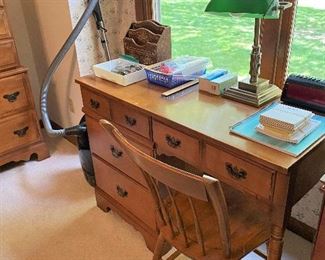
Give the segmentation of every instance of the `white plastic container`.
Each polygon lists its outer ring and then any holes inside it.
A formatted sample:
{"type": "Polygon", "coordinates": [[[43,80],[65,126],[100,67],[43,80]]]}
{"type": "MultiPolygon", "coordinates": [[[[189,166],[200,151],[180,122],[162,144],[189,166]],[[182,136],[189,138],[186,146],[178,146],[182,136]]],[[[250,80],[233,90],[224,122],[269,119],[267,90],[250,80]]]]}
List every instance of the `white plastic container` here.
{"type": "Polygon", "coordinates": [[[143,65],[119,58],[113,60],[98,64],[93,65],[93,69],[96,76],[116,83],[121,85],[126,86],[139,81],[146,79],[146,74],[143,65]],[[122,75],[112,71],[118,66],[127,66],[129,65],[135,65],[143,67],[141,68],[143,69],[128,74],[126,75],[122,75]]]}

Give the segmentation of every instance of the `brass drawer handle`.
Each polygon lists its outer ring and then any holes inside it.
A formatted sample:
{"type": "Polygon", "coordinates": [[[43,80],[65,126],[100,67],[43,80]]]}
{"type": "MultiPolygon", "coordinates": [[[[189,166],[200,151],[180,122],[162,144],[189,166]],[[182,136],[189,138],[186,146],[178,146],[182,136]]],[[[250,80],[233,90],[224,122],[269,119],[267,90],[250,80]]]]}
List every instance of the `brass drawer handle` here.
{"type": "Polygon", "coordinates": [[[227,172],[228,172],[228,174],[237,179],[246,179],[247,173],[246,171],[242,169],[238,169],[237,166],[234,166],[230,163],[226,162],[225,164],[227,172]]]}
{"type": "Polygon", "coordinates": [[[131,127],[135,125],[136,125],[136,119],[132,117],[125,115],[126,124],[131,127]]]}
{"type": "Polygon", "coordinates": [[[100,107],[100,103],[96,100],[94,99],[90,99],[90,104],[93,109],[98,109],[100,107]]]}
{"type": "Polygon", "coordinates": [[[170,147],[175,148],[179,147],[181,144],[181,140],[178,139],[168,134],[167,134],[165,138],[165,139],[167,143],[170,147]]]}
{"type": "Polygon", "coordinates": [[[12,102],[11,103],[16,101],[18,96],[20,93],[21,92],[17,91],[16,92],[9,94],[4,95],[3,98],[8,100],[8,102],[12,102]]]}
{"type": "Polygon", "coordinates": [[[117,193],[119,196],[123,198],[123,197],[127,197],[128,193],[128,192],[118,185],[116,187],[117,193]]]}
{"type": "Polygon", "coordinates": [[[21,129],[15,130],[13,133],[19,137],[22,137],[26,135],[27,131],[29,128],[27,125],[26,127],[25,127],[21,129]]]}
{"type": "Polygon", "coordinates": [[[123,152],[119,150],[115,147],[113,146],[115,145],[111,145],[110,148],[112,155],[116,158],[118,158],[122,156],[123,154],[123,152]]]}

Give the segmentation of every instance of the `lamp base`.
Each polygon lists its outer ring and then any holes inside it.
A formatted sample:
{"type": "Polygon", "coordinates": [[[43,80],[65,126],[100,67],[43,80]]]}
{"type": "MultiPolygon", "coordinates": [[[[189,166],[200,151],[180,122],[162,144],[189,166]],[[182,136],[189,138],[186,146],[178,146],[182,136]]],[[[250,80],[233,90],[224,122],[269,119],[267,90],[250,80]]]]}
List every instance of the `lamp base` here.
{"type": "Polygon", "coordinates": [[[252,92],[253,93],[258,93],[272,86],[267,79],[259,78],[258,79],[256,83],[250,83],[250,78],[246,78],[241,81],[239,81],[238,86],[240,89],[252,92]]]}

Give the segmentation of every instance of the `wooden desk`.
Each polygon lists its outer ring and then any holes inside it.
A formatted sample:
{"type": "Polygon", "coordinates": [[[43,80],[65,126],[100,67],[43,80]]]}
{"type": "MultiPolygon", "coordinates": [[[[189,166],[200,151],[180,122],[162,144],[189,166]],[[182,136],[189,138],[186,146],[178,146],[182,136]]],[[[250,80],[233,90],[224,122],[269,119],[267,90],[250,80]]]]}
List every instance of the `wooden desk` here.
{"type": "Polygon", "coordinates": [[[290,214],[292,206],[319,180],[325,168],[325,145],[324,138],[318,142],[301,156],[295,158],[259,144],[234,135],[229,134],[229,127],[257,110],[255,108],[219,97],[212,96],[202,93],[194,92],[174,100],[161,99],[160,95],[165,89],[149,84],[145,81],[125,87],[91,76],[86,76],[76,80],[81,86],[84,108],[87,118],[87,124],[94,163],[97,185],[95,190],[98,206],[105,211],[112,209],[116,211],[143,234],[149,249],[153,250],[157,235],[153,206],[143,178],[141,174],[114,141],[107,137],[97,122],[101,118],[105,118],[114,122],[128,138],[141,149],[152,155],[163,154],[175,156],[230,185],[242,191],[247,192],[268,203],[271,209],[270,220],[272,224],[272,235],[270,239],[268,249],[269,259],[280,259],[282,251],[283,237],[286,221],[290,214]]]}

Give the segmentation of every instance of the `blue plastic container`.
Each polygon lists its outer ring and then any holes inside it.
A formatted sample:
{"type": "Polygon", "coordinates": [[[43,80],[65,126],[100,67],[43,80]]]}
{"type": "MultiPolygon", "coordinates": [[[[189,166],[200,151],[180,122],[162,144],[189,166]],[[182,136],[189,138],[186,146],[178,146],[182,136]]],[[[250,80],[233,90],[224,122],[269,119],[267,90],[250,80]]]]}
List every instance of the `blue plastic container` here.
{"type": "Polygon", "coordinates": [[[188,76],[184,77],[183,75],[179,74],[174,74],[176,75],[171,74],[167,74],[159,73],[158,71],[148,70],[150,69],[145,69],[147,77],[147,80],[151,83],[159,85],[168,88],[173,88],[180,85],[185,83],[193,79],[197,78],[205,73],[206,69],[203,69],[194,73],[190,76],[188,76]]]}

